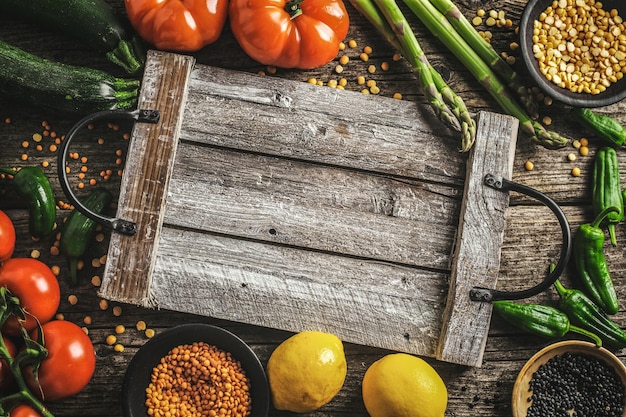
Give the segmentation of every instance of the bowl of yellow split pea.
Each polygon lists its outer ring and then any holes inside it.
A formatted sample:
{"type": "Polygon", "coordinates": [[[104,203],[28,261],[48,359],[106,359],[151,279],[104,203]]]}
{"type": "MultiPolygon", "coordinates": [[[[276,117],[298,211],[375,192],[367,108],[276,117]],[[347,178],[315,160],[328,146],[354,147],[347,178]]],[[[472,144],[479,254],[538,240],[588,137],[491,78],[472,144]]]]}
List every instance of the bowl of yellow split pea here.
{"type": "Polygon", "coordinates": [[[522,14],[519,30],[521,53],[527,68],[533,80],[544,93],[556,100],[573,107],[586,107],[590,108],[610,105],[620,101],[626,97],[626,27],[624,21],[626,17],[626,3],[622,0],[529,0],[522,14]]]}

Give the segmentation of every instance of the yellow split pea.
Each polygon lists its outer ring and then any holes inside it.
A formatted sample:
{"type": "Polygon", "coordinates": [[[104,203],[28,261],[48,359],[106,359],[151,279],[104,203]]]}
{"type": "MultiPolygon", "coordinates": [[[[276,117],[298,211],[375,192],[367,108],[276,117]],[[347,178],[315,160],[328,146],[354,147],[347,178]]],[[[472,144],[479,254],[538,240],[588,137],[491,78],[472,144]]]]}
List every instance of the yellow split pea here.
{"type": "Polygon", "coordinates": [[[622,78],[626,69],[626,28],[616,9],[606,10],[602,9],[602,4],[593,0],[556,0],[534,21],[533,34],[533,53],[538,62],[541,73],[550,81],[558,86],[576,93],[598,94],[622,78]]]}

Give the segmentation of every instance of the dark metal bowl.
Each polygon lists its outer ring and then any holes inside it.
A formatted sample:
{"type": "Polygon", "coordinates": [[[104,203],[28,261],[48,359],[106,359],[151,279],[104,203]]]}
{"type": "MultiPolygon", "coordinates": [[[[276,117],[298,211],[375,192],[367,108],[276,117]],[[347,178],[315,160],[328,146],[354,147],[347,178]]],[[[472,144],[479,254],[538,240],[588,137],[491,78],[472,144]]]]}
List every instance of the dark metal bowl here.
{"type": "Polygon", "coordinates": [[[234,334],[222,328],[206,324],[183,324],[159,333],[140,348],[132,359],[125,374],[122,386],[122,409],[124,417],[147,417],[147,408],[145,404],[146,395],[145,390],[148,386],[153,369],[171,349],[182,344],[190,344],[196,342],[204,342],[232,354],[232,358],[239,361],[250,381],[252,402],[251,417],[266,417],[269,412],[270,398],[268,382],[263,366],[253,350],[242,340],[234,334]]]}
{"type": "MultiPolygon", "coordinates": [[[[540,72],[538,63],[533,53],[533,26],[538,17],[548,6],[552,4],[553,0],[529,0],[522,15],[519,29],[521,52],[523,59],[530,74],[537,85],[545,93],[554,99],[574,107],[595,107],[606,106],[620,101],[626,97],[626,77],[612,84],[603,92],[598,94],[578,93],[560,87],[550,81],[540,72]]],[[[626,3],[622,0],[603,0],[603,10],[608,11],[614,8],[618,11],[620,17],[626,19],[626,3]]]]}

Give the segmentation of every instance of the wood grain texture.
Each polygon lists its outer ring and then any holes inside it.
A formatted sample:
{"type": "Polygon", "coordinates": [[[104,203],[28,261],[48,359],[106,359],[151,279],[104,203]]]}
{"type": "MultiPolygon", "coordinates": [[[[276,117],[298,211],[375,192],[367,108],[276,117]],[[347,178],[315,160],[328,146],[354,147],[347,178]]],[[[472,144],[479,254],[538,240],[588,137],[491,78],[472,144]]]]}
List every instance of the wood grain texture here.
{"type": "Polygon", "coordinates": [[[108,261],[100,293],[103,297],[117,300],[144,304],[149,294],[149,279],[153,266],[159,232],[162,222],[162,209],[178,141],[170,139],[177,136],[180,129],[181,113],[185,105],[189,74],[195,61],[192,57],[187,56],[152,52],[146,64],[138,108],[160,111],[160,120],[157,124],[137,123],[134,127],[128,151],[129,156],[125,169],[134,175],[124,176],[120,189],[117,218],[134,221],[137,225],[137,234],[132,236],[114,233],[109,246],[108,261]]]}
{"type": "Polygon", "coordinates": [[[482,113],[478,119],[478,134],[468,162],[463,202],[459,216],[459,223],[445,313],[442,322],[442,332],[436,355],[439,360],[474,366],[480,366],[491,317],[491,304],[471,301],[468,294],[473,287],[496,288],[509,199],[508,193],[487,187],[484,182],[485,175],[490,174],[498,178],[511,178],[517,137],[518,120],[504,115],[487,117],[482,113]]]}

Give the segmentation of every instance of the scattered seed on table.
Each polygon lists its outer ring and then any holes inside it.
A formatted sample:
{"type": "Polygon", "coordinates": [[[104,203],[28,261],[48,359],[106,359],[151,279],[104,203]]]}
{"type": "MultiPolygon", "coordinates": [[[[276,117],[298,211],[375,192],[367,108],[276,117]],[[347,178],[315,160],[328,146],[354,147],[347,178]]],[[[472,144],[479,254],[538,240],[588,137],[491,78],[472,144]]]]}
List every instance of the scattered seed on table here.
{"type": "Polygon", "coordinates": [[[124,351],[124,347],[123,345],[118,343],[114,347],[114,351],[118,352],[120,353],[124,351]]]}
{"type": "Polygon", "coordinates": [[[96,287],[99,287],[101,284],[101,279],[100,277],[96,275],[91,278],[91,284],[96,287]]]}
{"type": "Polygon", "coordinates": [[[525,169],[528,171],[532,171],[534,169],[534,165],[532,161],[528,160],[525,163],[525,169]]]}
{"type": "Polygon", "coordinates": [[[112,310],[114,316],[120,316],[122,313],[122,307],[120,306],[114,306],[112,310]]]}
{"type": "Polygon", "coordinates": [[[115,327],[115,333],[119,335],[124,333],[126,329],[124,328],[126,327],[120,324],[115,327]]]}
{"type": "Polygon", "coordinates": [[[64,315],[61,313],[57,313],[55,316],[56,319],[59,320],[64,320],[64,315]]]}
{"type": "Polygon", "coordinates": [[[581,175],[581,171],[580,168],[576,167],[574,167],[571,171],[571,175],[575,177],[579,177],[581,175]]]}
{"type": "Polygon", "coordinates": [[[576,155],[573,153],[569,153],[567,156],[567,160],[571,162],[575,161],[576,159],[576,155]]]}
{"type": "Polygon", "coordinates": [[[108,301],[104,299],[101,299],[99,302],[99,308],[104,311],[105,310],[108,308],[108,301]]]}
{"type": "Polygon", "coordinates": [[[117,341],[117,337],[114,335],[108,335],[105,340],[105,343],[111,346],[115,344],[117,341]]]}
{"type": "Polygon", "coordinates": [[[92,323],[92,317],[90,316],[85,316],[83,319],[83,323],[87,325],[91,325],[92,323]]]}
{"type": "Polygon", "coordinates": [[[145,321],[141,320],[139,320],[136,324],[136,326],[135,326],[138,331],[145,331],[147,326],[146,325],[145,321]]]}
{"type": "Polygon", "coordinates": [[[587,156],[589,153],[589,148],[587,146],[583,146],[581,145],[580,149],[579,147],[579,152],[581,156],[587,156]]]}
{"type": "Polygon", "coordinates": [[[149,328],[145,330],[145,335],[147,338],[151,338],[154,337],[155,333],[155,331],[153,329],[149,328]]]}
{"type": "Polygon", "coordinates": [[[396,99],[401,100],[403,97],[401,93],[397,92],[393,94],[393,98],[396,99]]]}
{"type": "Polygon", "coordinates": [[[363,48],[363,52],[369,55],[372,54],[373,50],[371,46],[368,45],[363,48]]]}
{"type": "Polygon", "coordinates": [[[359,56],[359,57],[363,62],[367,62],[369,59],[369,55],[365,53],[361,53],[359,56]]]}
{"type": "Polygon", "coordinates": [[[348,46],[351,48],[356,48],[357,46],[357,42],[353,39],[348,42],[348,46]]]}

